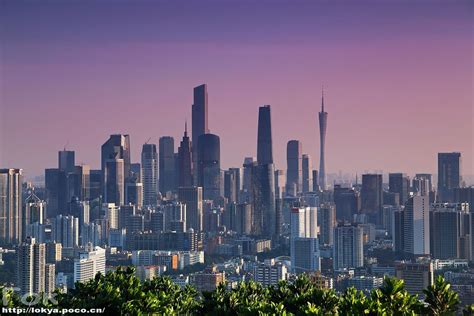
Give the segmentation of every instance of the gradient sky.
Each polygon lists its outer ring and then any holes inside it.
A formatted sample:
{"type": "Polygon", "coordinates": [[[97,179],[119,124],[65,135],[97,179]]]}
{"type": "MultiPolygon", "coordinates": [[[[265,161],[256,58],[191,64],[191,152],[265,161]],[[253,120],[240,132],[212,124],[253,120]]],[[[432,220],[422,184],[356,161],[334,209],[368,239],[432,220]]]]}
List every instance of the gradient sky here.
{"type": "Polygon", "coordinates": [[[319,165],[319,138],[317,114],[320,108],[321,84],[325,86],[326,109],[329,113],[328,124],[326,169],[329,173],[343,171],[360,173],[369,170],[416,172],[436,172],[437,152],[462,151],[464,174],[474,174],[473,85],[473,1],[363,1],[355,5],[348,1],[88,1],[34,1],[0,0],[0,167],[23,168],[27,176],[41,175],[44,168],[57,166],[57,152],[68,142],[67,148],[76,151],[76,160],[98,168],[100,164],[100,147],[110,133],[130,133],[133,161],[139,161],[141,146],[149,137],[156,143],[161,135],[175,136],[175,147],[182,136],[185,120],[191,121],[192,88],[202,83],[208,83],[210,131],[221,136],[222,164],[224,168],[241,165],[245,156],[256,156],[258,106],[271,104],[275,160],[278,168],[286,169],[286,142],[291,139],[302,140],[303,152],[311,154],[315,166],[319,165]]]}

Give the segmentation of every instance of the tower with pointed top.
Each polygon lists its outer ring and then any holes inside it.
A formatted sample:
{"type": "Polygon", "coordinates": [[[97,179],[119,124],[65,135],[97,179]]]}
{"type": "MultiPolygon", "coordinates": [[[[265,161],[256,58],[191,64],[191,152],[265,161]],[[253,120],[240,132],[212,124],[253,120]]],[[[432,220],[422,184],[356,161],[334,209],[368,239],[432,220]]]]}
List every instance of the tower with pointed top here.
{"type": "Polygon", "coordinates": [[[183,138],[178,149],[178,187],[188,187],[192,186],[193,180],[193,175],[192,171],[193,167],[192,158],[192,145],[189,137],[187,131],[187,122],[185,122],[185,129],[183,138]]]}
{"type": "Polygon", "coordinates": [[[319,179],[319,184],[322,190],[326,190],[326,182],[325,159],[325,143],[327,124],[327,120],[328,114],[324,108],[324,90],[322,90],[321,108],[321,112],[319,112],[319,116],[320,138],[320,156],[319,179]]]}

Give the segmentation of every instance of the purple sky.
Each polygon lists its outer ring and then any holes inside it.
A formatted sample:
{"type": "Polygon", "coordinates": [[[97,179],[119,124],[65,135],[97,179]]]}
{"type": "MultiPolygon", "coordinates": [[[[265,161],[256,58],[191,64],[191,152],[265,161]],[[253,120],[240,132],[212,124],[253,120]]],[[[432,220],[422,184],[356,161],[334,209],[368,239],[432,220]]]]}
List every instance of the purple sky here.
{"type": "Polygon", "coordinates": [[[278,168],[286,169],[286,142],[291,139],[301,139],[304,151],[312,156],[314,165],[318,166],[319,135],[317,122],[321,85],[325,85],[326,109],[329,113],[326,167],[329,173],[343,171],[362,173],[367,170],[401,171],[409,173],[436,171],[437,151],[462,151],[464,174],[474,174],[473,134],[473,5],[471,1],[366,1],[353,5],[348,1],[79,1],[26,1],[2,0],[0,6],[0,166],[23,168],[27,176],[41,175],[44,168],[57,166],[57,152],[69,141],[68,148],[76,151],[77,161],[99,168],[101,145],[111,133],[130,133],[132,145],[132,160],[138,161],[142,144],[150,137],[157,143],[160,136],[174,136],[176,148],[182,136],[185,118],[191,121],[192,88],[202,83],[208,83],[210,131],[220,136],[223,168],[242,165],[244,156],[256,156],[257,118],[259,105],[271,104],[275,159],[278,168]]]}

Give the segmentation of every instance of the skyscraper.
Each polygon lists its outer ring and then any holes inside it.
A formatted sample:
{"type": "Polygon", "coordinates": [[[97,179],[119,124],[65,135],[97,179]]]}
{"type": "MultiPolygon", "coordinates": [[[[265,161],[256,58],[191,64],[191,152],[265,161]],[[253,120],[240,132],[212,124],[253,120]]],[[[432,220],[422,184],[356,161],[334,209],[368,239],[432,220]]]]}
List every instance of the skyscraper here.
{"type": "Polygon", "coordinates": [[[330,203],[322,203],[318,210],[318,222],[320,229],[320,245],[333,245],[333,237],[334,227],[336,223],[336,208],[334,204],[330,203]]]}
{"type": "Polygon", "coordinates": [[[156,144],[144,144],[142,148],[141,159],[142,176],[143,188],[143,204],[149,206],[154,206],[157,204],[158,194],[158,157],[156,148],[156,144]]]}
{"type": "Polygon", "coordinates": [[[451,153],[438,153],[438,202],[451,202],[453,199],[453,189],[460,187],[460,175],[461,153],[457,152],[451,153]]]}
{"type": "Polygon", "coordinates": [[[430,255],[430,211],[429,196],[413,196],[405,203],[404,218],[403,236],[404,252],[417,255],[430,255]]]}
{"type": "Polygon", "coordinates": [[[375,224],[378,223],[382,208],[383,202],[383,197],[382,174],[364,174],[362,177],[361,202],[361,207],[362,213],[366,214],[370,222],[375,224]]]}
{"type": "Polygon", "coordinates": [[[339,224],[334,230],[334,253],[333,264],[334,270],[338,270],[346,268],[357,268],[363,266],[363,228],[358,226],[357,224],[339,224]]]}
{"type": "MultiPolygon", "coordinates": [[[[195,87],[193,93],[192,118],[192,139],[193,161],[194,165],[198,164],[197,163],[198,155],[198,138],[203,134],[209,133],[208,122],[208,100],[207,85],[203,83],[202,85],[195,87]]],[[[193,176],[197,177],[197,173],[193,176]]]]}
{"type": "Polygon", "coordinates": [[[290,224],[291,233],[290,238],[290,250],[292,271],[296,273],[308,272],[318,270],[320,269],[320,261],[319,246],[317,237],[318,231],[318,223],[317,208],[313,207],[295,207],[291,209],[290,224]]]}
{"type": "Polygon", "coordinates": [[[220,140],[218,136],[213,134],[203,134],[198,137],[198,154],[197,171],[198,175],[197,180],[197,185],[203,188],[203,198],[207,200],[216,200],[220,195],[221,178],[220,171],[220,140]]]}
{"type": "Polygon", "coordinates": [[[186,222],[186,230],[192,228],[195,232],[199,232],[203,230],[203,201],[202,187],[179,187],[178,190],[178,200],[186,205],[186,214],[185,218],[186,222]]]}
{"type": "Polygon", "coordinates": [[[345,188],[340,185],[334,185],[334,200],[336,207],[336,220],[343,221],[352,221],[353,215],[358,213],[360,206],[360,195],[357,191],[352,188],[345,188]]]}
{"type": "Polygon", "coordinates": [[[104,170],[104,178],[105,182],[104,201],[107,203],[114,203],[117,205],[123,205],[125,202],[125,182],[126,184],[125,175],[125,166],[124,159],[110,158],[105,161],[104,170]]]}
{"type": "Polygon", "coordinates": [[[65,171],[67,173],[71,173],[75,171],[75,152],[73,151],[68,151],[64,149],[63,151],[59,151],[58,154],[58,162],[59,170],[65,171]]]}
{"type": "Polygon", "coordinates": [[[187,187],[192,186],[193,181],[193,177],[192,152],[192,146],[189,138],[187,134],[187,123],[185,123],[185,129],[183,138],[178,149],[178,187],[187,187]]]}
{"type": "Polygon", "coordinates": [[[0,245],[13,244],[17,244],[21,243],[22,233],[22,169],[0,169],[0,245]]]}
{"type": "Polygon", "coordinates": [[[159,138],[159,189],[162,194],[166,194],[166,193],[175,189],[175,169],[174,146],[174,141],[173,137],[169,136],[164,136],[159,138]]]}
{"type": "Polygon", "coordinates": [[[20,294],[37,294],[45,292],[45,269],[46,257],[45,244],[36,242],[34,238],[27,237],[24,243],[19,246],[17,250],[17,285],[20,289],[20,294]]]}
{"type": "Polygon", "coordinates": [[[257,149],[257,165],[252,167],[252,190],[253,218],[252,231],[257,235],[263,235],[267,237],[274,237],[277,230],[275,198],[274,171],[272,148],[271,116],[270,105],[266,105],[259,108],[258,130],[257,149]]]}
{"type": "Polygon", "coordinates": [[[326,190],[326,181],[325,158],[325,142],[327,125],[327,121],[328,113],[324,109],[324,93],[322,93],[321,113],[319,111],[319,116],[320,138],[320,157],[319,180],[319,185],[322,190],[326,190]]]}
{"type": "Polygon", "coordinates": [[[399,203],[402,205],[408,200],[409,196],[410,184],[409,177],[402,173],[390,173],[389,176],[389,192],[396,193],[400,194],[399,195],[399,203]]]}
{"type": "Polygon", "coordinates": [[[304,193],[313,191],[312,169],[312,165],[311,158],[309,154],[303,154],[302,157],[302,192],[304,193]]]}
{"type": "MultiPolygon", "coordinates": [[[[109,139],[101,146],[101,159],[102,181],[102,195],[105,199],[107,189],[110,192],[114,191],[123,192],[125,191],[125,184],[128,180],[131,174],[130,142],[130,135],[114,134],[109,137],[109,139]],[[106,172],[107,163],[115,160],[120,159],[124,161],[117,164],[123,164],[123,183],[107,182],[106,175],[112,176],[111,172],[106,172]],[[115,187],[118,185],[122,186],[118,188],[107,188],[110,186],[115,187]]],[[[116,170],[120,171],[122,167],[118,166],[116,170]]],[[[112,164],[110,167],[114,167],[112,164]]]]}
{"type": "Polygon", "coordinates": [[[286,191],[288,195],[292,196],[296,196],[297,193],[301,192],[302,188],[302,145],[300,141],[296,140],[290,140],[287,144],[287,180],[286,191]]]}

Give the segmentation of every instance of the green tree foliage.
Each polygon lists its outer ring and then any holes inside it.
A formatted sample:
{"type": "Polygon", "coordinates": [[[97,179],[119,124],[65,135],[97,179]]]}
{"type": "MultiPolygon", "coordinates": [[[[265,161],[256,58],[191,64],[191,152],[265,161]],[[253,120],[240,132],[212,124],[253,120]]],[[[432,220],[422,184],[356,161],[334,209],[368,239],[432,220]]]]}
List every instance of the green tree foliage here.
{"type": "MultiPolygon", "coordinates": [[[[423,302],[415,295],[410,295],[405,289],[403,280],[387,277],[380,288],[371,291],[368,295],[353,288],[348,289],[339,295],[333,290],[320,288],[305,275],[301,275],[292,283],[283,281],[274,286],[265,287],[255,282],[244,282],[230,290],[227,284],[221,284],[213,292],[198,293],[191,285],[181,288],[165,276],[142,282],[136,277],[134,268],[120,268],[113,272],[109,272],[105,275],[98,274],[94,279],[84,283],[77,283],[75,289],[57,296],[58,308],[105,308],[106,313],[112,315],[271,315],[451,315],[459,311],[459,298],[442,277],[437,277],[435,284],[424,290],[425,298],[423,302]]],[[[4,299],[8,307],[19,306],[18,295],[11,291],[5,290],[6,295],[4,299]]],[[[474,315],[474,306],[466,306],[463,311],[463,315],[474,315]]]]}

